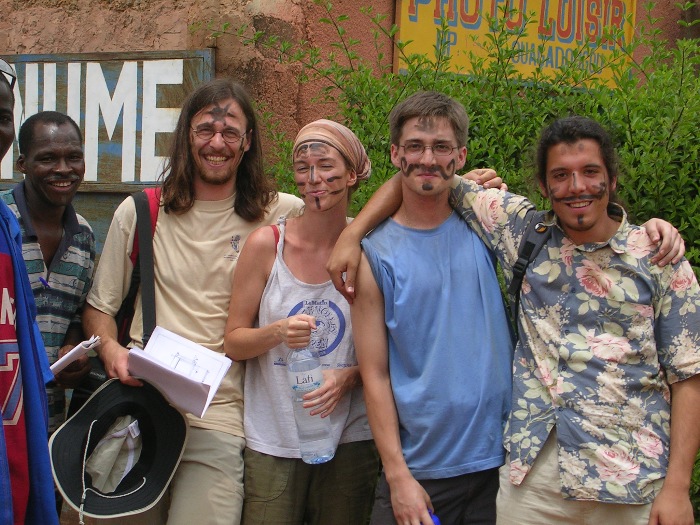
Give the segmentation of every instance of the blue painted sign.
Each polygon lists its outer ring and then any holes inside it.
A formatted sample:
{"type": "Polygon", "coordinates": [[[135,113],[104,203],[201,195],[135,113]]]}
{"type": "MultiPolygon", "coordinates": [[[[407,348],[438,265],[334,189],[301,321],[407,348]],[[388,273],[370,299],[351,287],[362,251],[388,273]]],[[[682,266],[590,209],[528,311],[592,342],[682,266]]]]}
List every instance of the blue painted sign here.
{"type": "MultiPolygon", "coordinates": [[[[176,125],[182,101],[197,85],[214,77],[214,57],[212,49],[192,51],[179,51],[3,56],[15,69],[18,80],[15,86],[15,125],[17,131],[25,118],[43,110],[54,110],[68,113],[83,130],[86,167],[85,184],[81,191],[131,191],[134,184],[153,184],[161,171],[170,136],[176,125]]],[[[22,177],[12,171],[19,151],[15,143],[0,165],[0,182],[11,182],[22,177]]]]}

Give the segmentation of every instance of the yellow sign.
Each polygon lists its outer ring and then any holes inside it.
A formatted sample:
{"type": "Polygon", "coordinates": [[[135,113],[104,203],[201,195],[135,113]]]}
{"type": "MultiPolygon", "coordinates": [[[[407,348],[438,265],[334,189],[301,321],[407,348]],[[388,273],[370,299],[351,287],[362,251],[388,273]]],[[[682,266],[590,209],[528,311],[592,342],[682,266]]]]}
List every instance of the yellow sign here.
{"type": "MultiPolygon", "coordinates": [[[[490,29],[489,19],[505,22],[505,27],[512,32],[509,42],[521,51],[513,57],[512,62],[525,77],[530,76],[539,65],[548,76],[574,59],[578,50],[585,49],[584,66],[592,73],[597,72],[604,60],[617,48],[623,48],[633,35],[637,0],[398,0],[396,17],[400,26],[399,39],[404,42],[410,41],[405,50],[406,54],[423,54],[434,59],[436,47],[442,46],[446,54],[450,56],[450,71],[467,74],[472,70],[470,54],[484,59],[489,55],[484,46],[488,46],[490,29]],[[447,32],[441,35],[440,30],[443,19],[447,26],[447,32]],[[520,29],[525,29],[525,35],[516,36],[520,29]]],[[[395,53],[395,70],[400,71],[407,67],[402,53],[395,53]]],[[[610,71],[602,71],[601,78],[609,78],[610,71]]]]}

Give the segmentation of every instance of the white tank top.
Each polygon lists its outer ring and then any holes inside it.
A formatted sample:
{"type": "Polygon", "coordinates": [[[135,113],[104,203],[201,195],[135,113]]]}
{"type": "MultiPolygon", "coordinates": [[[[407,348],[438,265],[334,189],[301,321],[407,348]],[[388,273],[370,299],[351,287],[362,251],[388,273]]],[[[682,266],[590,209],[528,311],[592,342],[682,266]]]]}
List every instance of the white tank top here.
{"type": "MultiPolygon", "coordinates": [[[[350,367],[357,365],[351,332],[351,324],[348,303],[334,287],[330,280],[321,284],[307,284],[295,278],[283,260],[283,252],[285,228],[282,220],[279,226],[279,238],[276,258],[262,296],[259,312],[259,326],[264,326],[283,318],[302,313],[314,316],[319,328],[319,350],[323,369],[350,367]]],[[[294,419],[290,389],[287,377],[286,358],[289,349],[284,345],[279,345],[265,354],[246,361],[244,396],[244,424],[247,446],[256,451],[278,457],[300,458],[299,443],[294,419]]],[[[362,390],[360,386],[355,388],[340,401],[330,416],[333,437],[336,443],[345,443],[372,439],[367,419],[362,390]]]]}

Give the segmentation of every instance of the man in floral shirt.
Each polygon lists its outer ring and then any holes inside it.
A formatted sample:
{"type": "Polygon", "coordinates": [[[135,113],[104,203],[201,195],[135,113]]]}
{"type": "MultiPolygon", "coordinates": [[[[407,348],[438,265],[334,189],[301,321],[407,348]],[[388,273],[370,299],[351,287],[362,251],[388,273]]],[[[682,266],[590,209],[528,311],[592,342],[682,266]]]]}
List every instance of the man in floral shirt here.
{"type": "MultiPolygon", "coordinates": [[[[540,493],[521,483],[517,490],[549,513],[528,518],[522,506],[510,499],[499,505],[498,523],[621,523],[648,523],[649,506],[663,481],[657,481],[642,494],[638,482],[617,485],[608,481],[624,472],[627,477],[637,469],[625,471],[619,451],[625,442],[615,436],[625,430],[652,451],[651,470],[645,463],[642,478],[661,480],[668,469],[664,498],[657,498],[654,515],[663,510],[658,503],[671,502],[667,505],[692,520],[687,487],[698,435],[695,427],[687,429],[698,417],[680,401],[688,395],[674,392],[674,412],[692,415],[676,417],[674,431],[674,451],[678,442],[685,448],[673,457],[681,466],[666,468],[669,448],[669,383],[675,383],[674,390],[685,389],[694,382],[677,383],[695,373],[697,362],[677,367],[679,375],[667,366],[669,331],[676,332],[677,312],[669,316],[671,303],[656,311],[657,320],[650,319],[670,282],[686,290],[675,294],[679,297],[694,294],[695,303],[682,310],[684,316],[697,316],[697,286],[687,261],[665,268],[670,262],[679,263],[684,248],[671,224],[655,219],[644,224],[644,230],[626,223],[623,209],[612,205],[613,222],[603,221],[617,177],[613,150],[608,135],[593,121],[593,137],[599,147],[595,164],[586,162],[571,173],[575,186],[596,177],[607,183],[585,199],[575,196],[590,192],[591,185],[573,189],[573,202],[554,193],[553,211],[563,217],[548,245],[531,266],[523,286],[524,300],[520,310],[520,333],[523,339],[516,351],[513,421],[529,427],[506,435],[519,482],[529,470],[551,431],[548,450],[554,452],[553,461],[538,460],[535,472],[543,462],[553,468],[538,477],[551,498],[544,502],[540,493]],[[555,422],[578,459],[570,464],[593,475],[574,484],[600,486],[595,496],[573,493],[552,481],[560,477],[557,457],[555,422]],[[613,346],[592,343],[612,336],[624,340],[620,312],[628,317],[633,327],[626,333],[633,347],[643,349],[638,355],[620,356],[608,374],[600,356],[593,359],[593,347],[601,356],[613,346]],[[590,294],[577,280],[575,267],[586,284],[603,283],[600,294],[613,280],[587,279],[586,269],[599,258],[598,265],[626,275],[617,277],[621,284],[611,288],[609,300],[590,294]],[[576,240],[595,224],[595,235],[606,234],[598,245],[576,240]],[[648,365],[661,357],[663,369],[627,368],[636,362],[648,365]],[[645,419],[664,430],[653,434],[647,431],[645,419]],[[640,401],[630,396],[635,388],[644,388],[640,401]],[[571,376],[587,368],[594,378],[571,376]],[[616,395],[614,402],[601,402],[600,396],[616,395]],[[622,293],[632,283],[641,289],[622,293]],[[539,332],[527,315],[535,315],[539,332]],[[581,400],[576,411],[577,395],[591,396],[581,400]],[[588,448],[579,450],[576,443],[589,443],[588,448]],[[608,441],[610,455],[600,444],[608,441]],[[607,460],[597,467],[595,457],[607,460]],[[528,281],[538,286],[534,293],[528,281]],[[635,381],[647,386],[633,387],[635,381]],[[531,351],[543,345],[544,351],[531,351]]],[[[525,214],[535,207],[523,197],[494,190],[484,191],[475,185],[453,181],[453,197],[465,219],[500,257],[508,285],[526,223],[525,214]]],[[[362,237],[401,206],[401,176],[400,172],[376,192],[354,221],[343,231],[326,266],[337,289],[353,302],[362,237]]],[[[559,184],[547,184],[546,158],[551,145],[569,142],[555,137],[551,144],[542,143],[541,175],[545,191],[559,184]]],[[[672,354],[697,347],[698,334],[692,334],[688,344],[674,342],[672,354]]],[[[510,467],[503,468],[500,496],[517,486],[509,482],[510,467]]],[[[570,471],[576,468],[562,467],[562,486],[572,485],[570,471]]],[[[473,177],[494,176],[492,170],[474,170],[473,177]]],[[[556,224],[556,217],[550,213],[549,224],[556,224]]],[[[566,179],[566,169],[555,174],[566,179]]],[[[573,455],[562,448],[562,457],[573,455]]],[[[684,328],[698,324],[685,321],[684,328]]],[[[464,278],[477,278],[468,272],[464,278]]]]}
{"type": "MultiPolygon", "coordinates": [[[[656,248],[643,228],[629,224],[623,209],[613,201],[618,171],[611,139],[598,123],[580,116],[558,120],[543,132],[538,149],[538,177],[541,190],[553,207],[544,221],[553,229],[551,238],[528,269],[523,283],[517,322],[520,338],[515,351],[512,410],[504,441],[511,454],[501,473],[501,487],[498,498],[498,524],[548,523],[693,524],[693,513],[688,494],[691,473],[700,438],[700,288],[688,260],[661,268],[650,262],[656,248]]],[[[532,204],[523,197],[498,190],[486,190],[455,177],[452,188],[458,212],[498,255],[508,283],[532,204]]]]}

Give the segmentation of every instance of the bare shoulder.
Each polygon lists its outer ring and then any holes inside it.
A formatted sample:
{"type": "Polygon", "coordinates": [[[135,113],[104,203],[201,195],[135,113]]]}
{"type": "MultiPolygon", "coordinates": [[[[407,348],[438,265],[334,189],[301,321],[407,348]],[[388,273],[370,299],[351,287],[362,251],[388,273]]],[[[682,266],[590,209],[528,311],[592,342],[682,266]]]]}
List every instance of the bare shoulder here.
{"type": "Polygon", "coordinates": [[[233,287],[232,294],[240,295],[243,289],[254,287],[266,282],[274,262],[276,254],[276,243],[275,234],[272,226],[263,226],[253,231],[248,237],[239,256],[233,278],[233,287]]]}
{"type": "Polygon", "coordinates": [[[358,268],[356,283],[356,301],[361,298],[361,302],[364,306],[383,301],[383,297],[371,268],[369,261],[365,253],[363,251],[358,268]]]}
{"type": "Polygon", "coordinates": [[[267,225],[259,228],[253,231],[249,236],[244,246],[244,251],[251,252],[258,256],[263,256],[276,253],[277,236],[275,232],[276,225],[267,225]]]}

